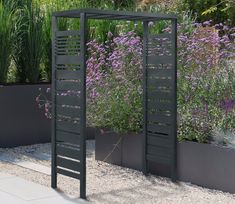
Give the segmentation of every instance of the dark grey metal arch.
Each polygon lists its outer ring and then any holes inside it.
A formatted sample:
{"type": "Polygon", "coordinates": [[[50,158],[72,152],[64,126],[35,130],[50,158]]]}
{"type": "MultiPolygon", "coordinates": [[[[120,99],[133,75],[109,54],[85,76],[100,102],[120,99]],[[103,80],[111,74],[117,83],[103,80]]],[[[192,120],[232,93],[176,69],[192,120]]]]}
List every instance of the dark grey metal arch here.
{"type": "Polygon", "coordinates": [[[52,180],[51,184],[53,188],[57,188],[57,173],[81,180],[80,181],[80,198],[86,198],[86,137],[85,133],[86,123],[86,42],[87,30],[86,28],[88,19],[97,19],[142,21],[144,30],[143,41],[144,52],[143,53],[143,66],[144,70],[143,85],[144,94],[143,99],[144,112],[143,145],[143,172],[147,175],[149,161],[159,164],[165,164],[169,166],[171,170],[171,179],[176,182],[177,176],[176,160],[177,158],[177,55],[177,19],[175,15],[165,15],[149,13],[143,13],[112,11],[89,9],[82,9],[80,10],[74,10],[58,12],[54,13],[52,19],[52,121],[52,180]],[[59,31],[57,24],[58,18],[80,18],[80,30],[75,30],[59,31]],[[167,20],[171,22],[171,33],[166,33],[154,34],[150,33],[148,24],[150,21],[157,22],[167,20]]]}

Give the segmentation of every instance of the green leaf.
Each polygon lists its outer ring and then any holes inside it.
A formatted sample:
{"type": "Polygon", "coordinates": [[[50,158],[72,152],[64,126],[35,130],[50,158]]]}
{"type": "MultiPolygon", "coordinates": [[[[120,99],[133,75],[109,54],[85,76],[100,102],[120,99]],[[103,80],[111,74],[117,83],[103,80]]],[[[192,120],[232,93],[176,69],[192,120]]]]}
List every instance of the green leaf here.
{"type": "Polygon", "coordinates": [[[213,6],[203,12],[202,15],[206,15],[214,12],[217,11],[217,7],[215,6],[213,6]]]}

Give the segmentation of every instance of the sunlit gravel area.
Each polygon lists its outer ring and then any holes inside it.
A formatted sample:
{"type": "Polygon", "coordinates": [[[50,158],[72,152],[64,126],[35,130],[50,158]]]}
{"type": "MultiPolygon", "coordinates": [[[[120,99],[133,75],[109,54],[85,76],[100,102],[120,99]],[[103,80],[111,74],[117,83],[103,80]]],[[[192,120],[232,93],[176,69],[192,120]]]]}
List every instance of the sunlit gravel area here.
{"type": "MultiPolygon", "coordinates": [[[[141,172],[101,162],[95,161],[94,152],[95,143],[92,141],[87,142],[87,199],[93,203],[99,203],[103,204],[108,203],[123,203],[130,204],[135,203],[146,204],[150,203],[159,204],[228,204],[235,204],[235,195],[218,191],[202,188],[194,185],[183,183],[174,184],[169,179],[153,176],[144,176],[141,172]]],[[[46,167],[50,167],[50,144],[39,144],[37,145],[27,146],[9,149],[0,149],[0,154],[5,154],[8,158],[15,159],[18,161],[30,161],[42,165],[46,167]]],[[[20,177],[46,186],[50,186],[50,176],[42,173],[18,166],[18,165],[0,161],[0,171],[20,177]]],[[[59,175],[58,178],[58,187],[61,191],[74,196],[79,197],[79,181],[74,179],[59,175]]]]}

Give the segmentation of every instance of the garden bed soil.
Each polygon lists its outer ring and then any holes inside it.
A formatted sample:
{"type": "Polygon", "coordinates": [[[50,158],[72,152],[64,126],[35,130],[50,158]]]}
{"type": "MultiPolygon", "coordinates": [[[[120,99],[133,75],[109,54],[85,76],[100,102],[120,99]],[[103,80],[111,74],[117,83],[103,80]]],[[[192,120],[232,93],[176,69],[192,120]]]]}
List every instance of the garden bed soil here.
{"type": "MultiPolygon", "coordinates": [[[[201,144],[194,142],[183,142],[178,144],[177,168],[178,180],[192,183],[201,186],[213,189],[221,190],[225,192],[235,193],[235,149],[233,149],[217,146],[210,144],[201,144]]],[[[142,171],[142,153],[143,149],[142,143],[141,134],[126,134],[122,135],[112,132],[106,132],[101,134],[96,134],[96,140],[95,159],[102,161],[109,155],[109,157],[104,161],[106,162],[125,167],[142,171]],[[113,149],[115,145],[120,140],[120,136],[122,139],[114,150],[113,149]]],[[[170,175],[170,170],[169,166],[148,162],[149,170],[150,173],[162,176],[169,177],[170,175]]]]}

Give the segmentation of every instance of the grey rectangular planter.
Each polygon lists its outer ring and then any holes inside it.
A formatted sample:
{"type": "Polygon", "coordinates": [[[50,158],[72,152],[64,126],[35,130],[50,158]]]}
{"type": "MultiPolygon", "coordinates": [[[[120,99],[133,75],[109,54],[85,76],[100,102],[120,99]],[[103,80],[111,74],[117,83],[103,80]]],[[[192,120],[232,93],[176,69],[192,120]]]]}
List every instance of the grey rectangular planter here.
{"type": "MultiPolygon", "coordinates": [[[[178,144],[178,157],[177,162],[178,180],[192,183],[200,186],[232,193],[235,193],[235,149],[221,147],[210,144],[201,144],[194,142],[183,142],[178,144]]],[[[110,155],[106,162],[138,170],[142,170],[142,165],[141,154],[142,150],[141,139],[141,134],[137,135],[132,135],[124,134],[121,142],[116,149],[113,154],[110,155]]],[[[103,161],[106,156],[112,151],[114,144],[116,144],[120,137],[120,134],[113,133],[98,134],[96,136],[96,145],[95,156],[96,160],[100,160],[103,161]]],[[[169,177],[170,175],[170,170],[169,166],[159,165],[158,164],[149,162],[149,171],[154,174],[169,177]]]]}
{"type": "MultiPolygon", "coordinates": [[[[142,140],[143,134],[137,134],[133,133],[129,134],[118,134],[114,132],[110,131],[102,131],[96,134],[95,159],[101,161],[106,161],[106,162],[125,167],[142,171],[143,167],[143,161],[142,159],[143,153],[142,154],[143,149],[142,140]],[[114,146],[118,143],[117,147],[114,150],[114,146]],[[120,138],[122,138],[119,143],[120,138]]],[[[161,164],[154,163],[149,161],[148,164],[150,173],[156,174],[169,177],[170,175],[170,168],[161,164]]]]}
{"type": "Polygon", "coordinates": [[[226,192],[235,193],[235,149],[212,145],[213,144],[202,144],[194,142],[183,142],[179,143],[178,154],[178,172],[179,180],[192,183],[198,185],[209,188],[221,190],[226,192]]]}
{"type": "MultiPolygon", "coordinates": [[[[39,94],[39,87],[42,91],[47,97],[49,101],[51,98],[51,94],[46,92],[47,88],[51,88],[51,84],[43,84],[24,84],[0,85],[0,148],[14,147],[18,146],[35,144],[40,143],[44,143],[51,142],[51,120],[47,118],[44,114],[44,110],[39,108],[36,102],[36,98],[39,94]]],[[[87,139],[94,139],[97,129],[92,127],[86,127],[86,135],[87,139]]]]}
{"type": "Polygon", "coordinates": [[[50,87],[50,84],[41,84],[27,85],[23,85],[14,85],[0,86],[0,147],[13,147],[23,145],[28,145],[37,143],[41,143],[50,142],[51,134],[51,124],[50,120],[45,117],[43,110],[39,109],[37,104],[35,100],[39,93],[39,87],[46,93],[46,89],[50,87]]]}
{"type": "Polygon", "coordinates": [[[104,160],[109,163],[119,165],[121,166],[122,164],[122,140],[119,144],[118,142],[120,138],[120,136],[119,135],[112,132],[106,132],[103,134],[97,134],[95,137],[96,144],[95,145],[95,159],[97,160],[104,161],[104,160]],[[116,147],[116,148],[113,147],[117,146],[116,147]]]}

